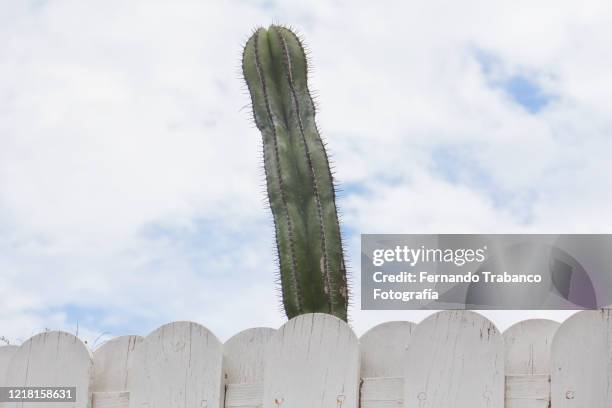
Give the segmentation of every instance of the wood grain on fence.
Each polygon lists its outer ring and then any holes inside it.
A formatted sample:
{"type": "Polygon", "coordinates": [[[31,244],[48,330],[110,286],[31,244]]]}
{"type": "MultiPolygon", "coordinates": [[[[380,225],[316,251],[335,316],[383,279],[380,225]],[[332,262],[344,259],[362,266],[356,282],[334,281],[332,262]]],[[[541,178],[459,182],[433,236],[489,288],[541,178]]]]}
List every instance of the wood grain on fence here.
{"type": "Polygon", "coordinates": [[[534,319],[517,323],[504,331],[506,387],[505,394],[506,408],[548,408],[550,404],[550,389],[552,342],[560,323],[549,320],[541,319],[534,319]]]}
{"type": "Polygon", "coordinates": [[[131,371],[132,363],[136,348],[144,339],[139,336],[120,336],[106,342],[94,352],[94,362],[93,403],[96,408],[127,408],[129,404],[128,379],[131,371]]]}
{"type": "Polygon", "coordinates": [[[241,407],[246,408],[261,407],[263,400],[263,384],[267,350],[270,342],[277,330],[269,328],[253,328],[241,332],[235,335],[224,344],[224,374],[226,385],[225,407],[241,407]]]}
{"type": "Polygon", "coordinates": [[[357,337],[346,323],[330,315],[320,314],[311,314],[296,317],[285,324],[272,337],[268,350],[264,377],[263,408],[311,408],[315,407],[358,408],[359,373],[359,349],[357,337]]]}
{"type": "Polygon", "coordinates": [[[218,408],[222,406],[222,345],[213,333],[201,325],[190,322],[175,322],[163,326],[148,335],[137,347],[132,365],[132,371],[128,379],[129,393],[129,408],[218,408]]]}
{"type": "Polygon", "coordinates": [[[408,407],[447,408],[451,407],[472,408],[502,408],[504,404],[504,361],[503,340],[493,323],[477,313],[465,311],[447,311],[434,314],[419,324],[412,333],[405,365],[404,405],[408,407]]]}
{"type": "Polygon", "coordinates": [[[134,355],[137,347],[144,339],[140,336],[121,336],[110,340],[101,345],[93,354],[94,358],[94,373],[93,392],[105,392],[126,391],[128,388],[128,376],[131,368],[134,355]]]}
{"type": "Polygon", "coordinates": [[[406,321],[391,321],[376,326],[365,333],[360,339],[361,375],[361,383],[360,400],[362,408],[372,408],[401,407],[403,403],[404,381],[403,377],[407,352],[411,334],[416,324],[406,321]]]}
{"type": "Polygon", "coordinates": [[[405,360],[411,335],[416,325],[414,323],[406,321],[391,321],[377,325],[362,335],[360,339],[361,373],[362,378],[375,377],[402,377],[404,373],[404,368],[405,360]]]}
{"type": "Polygon", "coordinates": [[[601,310],[597,311],[584,311],[572,316],[562,324],[554,338],[552,350],[552,360],[551,399],[553,408],[593,408],[598,407],[607,408],[612,407],[612,310],[601,310]]]}
{"type": "MultiPolygon", "coordinates": [[[[58,331],[49,331],[34,336],[22,344],[11,358],[6,375],[6,386],[15,387],[76,387],[76,402],[53,402],[53,408],[91,408],[91,390],[93,379],[93,356],[84,343],[72,334],[58,331]]],[[[2,408],[41,408],[41,402],[11,402],[3,404],[2,408]]]]}

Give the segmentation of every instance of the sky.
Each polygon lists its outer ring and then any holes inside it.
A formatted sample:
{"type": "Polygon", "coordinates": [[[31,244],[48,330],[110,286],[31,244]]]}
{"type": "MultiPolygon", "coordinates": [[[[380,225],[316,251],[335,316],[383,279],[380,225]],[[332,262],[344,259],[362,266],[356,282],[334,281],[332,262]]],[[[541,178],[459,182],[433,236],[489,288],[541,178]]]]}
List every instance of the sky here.
{"type": "MultiPolygon", "coordinates": [[[[317,121],[329,150],[341,191],[338,198],[353,288],[352,326],[358,334],[387,320],[422,320],[429,312],[359,310],[359,239],[361,233],[606,233],[612,231],[612,137],[612,57],[607,39],[612,37],[612,3],[608,1],[389,1],[383,3],[367,1],[90,1],[0,0],[0,335],[16,345],[46,328],[75,332],[93,347],[114,335],[145,334],[172,320],[192,320],[205,325],[223,340],[244,329],[259,326],[279,327],[285,320],[277,293],[272,218],[266,206],[260,135],[251,120],[248,95],[239,71],[242,46],[254,28],[274,22],[290,25],[301,34],[310,52],[310,86],[315,92],[319,109],[317,121]]],[[[525,318],[542,317],[563,320],[569,312],[485,312],[500,329],[525,318]]]]}

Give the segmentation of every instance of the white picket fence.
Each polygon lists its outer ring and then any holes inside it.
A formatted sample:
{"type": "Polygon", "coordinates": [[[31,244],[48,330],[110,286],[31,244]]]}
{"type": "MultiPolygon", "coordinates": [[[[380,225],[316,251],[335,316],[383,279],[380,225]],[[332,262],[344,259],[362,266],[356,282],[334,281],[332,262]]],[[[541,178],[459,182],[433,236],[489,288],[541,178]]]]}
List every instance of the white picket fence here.
{"type": "Polygon", "coordinates": [[[110,340],[93,353],[77,338],[65,332],[45,332],[32,337],[20,346],[0,347],[0,386],[77,386],[77,401],[72,403],[0,403],[1,408],[55,407],[60,408],[248,408],[358,408],[608,408],[612,407],[612,310],[580,312],[561,324],[546,320],[528,320],[512,326],[502,336],[491,322],[477,313],[466,311],[445,311],[433,315],[418,324],[401,321],[384,323],[371,329],[359,339],[347,324],[331,316],[320,314],[304,315],[291,320],[279,329],[255,328],[240,332],[223,344],[205,327],[193,322],[175,322],[162,326],[146,337],[126,336],[110,340]]]}

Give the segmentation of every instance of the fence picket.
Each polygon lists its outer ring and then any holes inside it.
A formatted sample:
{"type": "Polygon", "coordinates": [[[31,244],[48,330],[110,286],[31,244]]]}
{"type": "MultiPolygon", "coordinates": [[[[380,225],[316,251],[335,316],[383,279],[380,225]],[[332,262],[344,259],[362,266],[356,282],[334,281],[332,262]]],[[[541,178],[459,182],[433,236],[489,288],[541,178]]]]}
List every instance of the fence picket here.
{"type": "Polygon", "coordinates": [[[555,333],[560,325],[556,322],[544,319],[533,319],[520,322],[507,329],[503,334],[505,346],[506,408],[548,408],[550,403],[551,347],[555,333]]]}
{"type": "MultiPolygon", "coordinates": [[[[91,408],[91,389],[93,381],[93,358],[91,353],[83,342],[71,334],[58,331],[50,331],[33,336],[21,345],[11,358],[6,377],[6,386],[17,387],[76,387],[76,402],[55,402],[51,404],[56,408],[91,408]]],[[[41,408],[41,402],[10,402],[0,406],[4,408],[41,408]]]]}
{"type": "Polygon", "coordinates": [[[93,392],[126,391],[128,386],[128,374],[131,367],[134,354],[137,347],[144,339],[140,336],[120,336],[112,339],[106,342],[94,351],[94,375],[93,392]]]}
{"type": "Polygon", "coordinates": [[[194,408],[218,408],[222,406],[222,345],[213,333],[201,325],[190,322],[173,322],[159,328],[147,336],[137,348],[133,358],[132,369],[128,379],[129,401],[129,408],[194,408]]]}
{"type": "Polygon", "coordinates": [[[129,403],[128,378],[136,348],[144,339],[140,336],[120,336],[112,339],[104,343],[93,353],[94,359],[93,407],[94,408],[127,408],[129,403]]]}
{"type": "Polygon", "coordinates": [[[411,334],[416,324],[406,321],[390,321],[378,325],[372,328],[360,337],[361,373],[362,378],[375,377],[402,377],[404,374],[404,369],[405,357],[410,339],[411,334]]]}
{"type": "Polygon", "coordinates": [[[305,314],[292,319],[280,328],[271,339],[264,375],[264,408],[304,408],[321,407],[354,408],[358,407],[359,369],[359,349],[357,337],[346,323],[330,315],[322,314],[305,314]]]}
{"type": "Polygon", "coordinates": [[[407,321],[392,321],[383,323],[374,327],[361,336],[360,340],[361,372],[362,381],[360,394],[361,408],[382,408],[392,406],[398,408],[403,405],[404,366],[409,340],[415,324],[407,321]]]}
{"type": "Polygon", "coordinates": [[[607,309],[596,311],[583,311],[572,316],[563,323],[557,332],[553,341],[552,352],[552,364],[551,393],[552,407],[558,408],[607,407],[612,407],[612,310],[607,309]]]}
{"type": "Polygon", "coordinates": [[[269,328],[253,328],[242,331],[230,338],[224,345],[224,372],[226,387],[225,407],[261,407],[263,399],[263,384],[266,353],[269,343],[276,330],[269,328]]]}
{"type": "Polygon", "coordinates": [[[267,348],[276,330],[271,328],[253,328],[242,331],[230,338],[224,345],[224,370],[227,383],[263,383],[266,354],[267,348]]]}
{"type": "Polygon", "coordinates": [[[481,315],[467,311],[446,311],[437,313],[427,318],[416,327],[412,333],[405,363],[404,403],[406,407],[446,408],[451,407],[488,408],[502,408],[504,404],[504,362],[503,339],[493,324],[481,315]]]}
{"type": "Polygon", "coordinates": [[[0,347],[0,386],[4,386],[5,382],[5,378],[7,373],[10,360],[15,353],[19,347],[15,345],[8,345],[0,347]]]}

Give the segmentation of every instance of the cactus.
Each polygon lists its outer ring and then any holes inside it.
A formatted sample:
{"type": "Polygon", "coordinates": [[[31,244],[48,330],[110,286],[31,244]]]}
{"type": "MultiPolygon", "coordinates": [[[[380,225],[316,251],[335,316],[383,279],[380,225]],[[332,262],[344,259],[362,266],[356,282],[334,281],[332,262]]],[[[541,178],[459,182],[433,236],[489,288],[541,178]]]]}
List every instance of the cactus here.
{"type": "Polygon", "coordinates": [[[335,199],[335,189],[326,151],[315,122],[315,107],[309,92],[307,81],[307,62],[303,47],[297,36],[289,28],[273,25],[267,29],[258,28],[244,46],[242,65],[243,74],[250,93],[255,124],[262,134],[265,172],[269,204],[273,215],[280,268],[280,279],[283,305],[288,318],[307,313],[323,312],[347,320],[348,291],[342,243],[335,199]]]}

